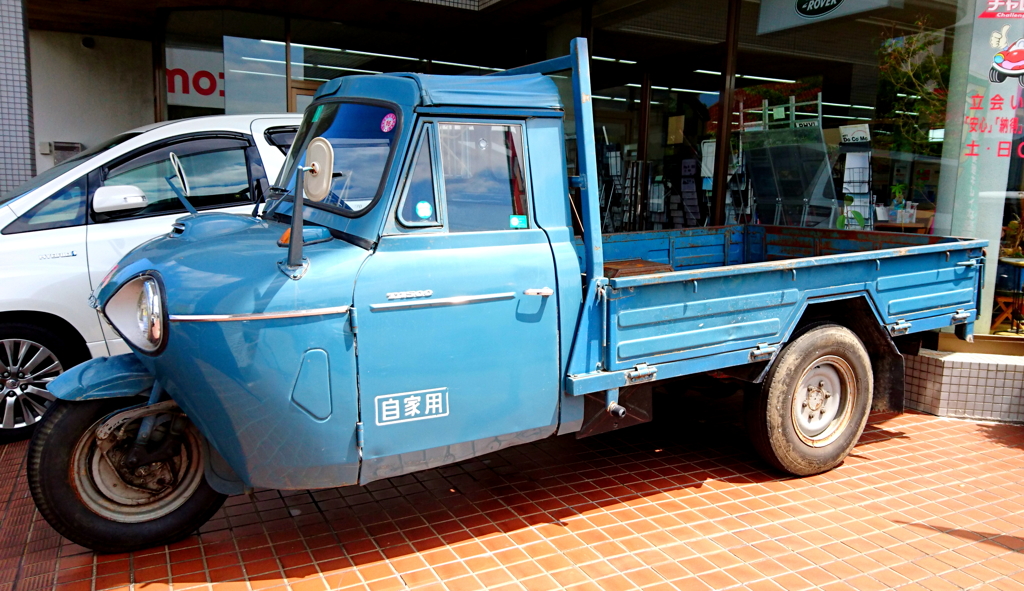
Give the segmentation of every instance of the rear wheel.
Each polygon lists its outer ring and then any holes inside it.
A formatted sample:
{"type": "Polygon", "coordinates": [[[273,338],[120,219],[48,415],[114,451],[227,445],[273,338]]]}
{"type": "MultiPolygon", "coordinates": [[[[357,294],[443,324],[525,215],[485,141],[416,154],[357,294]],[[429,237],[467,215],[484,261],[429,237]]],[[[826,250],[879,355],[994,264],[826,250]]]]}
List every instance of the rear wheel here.
{"type": "Polygon", "coordinates": [[[226,497],[210,488],[204,477],[205,449],[202,437],[184,415],[175,413],[159,416],[149,442],[141,448],[136,448],[136,435],[143,419],[134,419],[102,440],[97,437],[97,429],[113,414],[139,400],[116,399],[90,402],[55,402],[40,423],[29,447],[28,478],[34,501],[44,518],[60,533],[75,543],[102,552],[127,552],[176,541],[195,531],[219,509],[226,497]]]}
{"type": "Polygon", "coordinates": [[[769,373],[760,391],[751,393],[746,402],[748,428],[757,451],[775,467],[798,476],[815,474],[832,469],[843,461],[861,436],[870,411],[873,385],[873,377],[870,358],[860,339],[850,330],[834,324],[824,324],[807,331],[784,348],[769,373]]]}
{"type": "Polygon", "coordinates": [[[53,398],[46,388],[48,383],[64,371],[86,359],[58,335],[49,330],[32,325],[16,323],[0,324],[0,444],[22,439],[30,436],[34,427],[39,421],[53,398]]]}

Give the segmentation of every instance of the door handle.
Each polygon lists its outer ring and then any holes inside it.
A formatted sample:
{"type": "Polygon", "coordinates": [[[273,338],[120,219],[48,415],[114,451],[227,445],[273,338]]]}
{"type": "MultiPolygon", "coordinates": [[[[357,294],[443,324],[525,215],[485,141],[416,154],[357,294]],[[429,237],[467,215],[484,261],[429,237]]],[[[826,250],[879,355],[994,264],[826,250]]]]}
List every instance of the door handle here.
{"type": "Polygon", "coordinates": [[[554,289],[547,287],[535,289],[527,289],[524,291],[524,295],[531,296],[537,296],[548,297],[554,294],[554,289]]]}

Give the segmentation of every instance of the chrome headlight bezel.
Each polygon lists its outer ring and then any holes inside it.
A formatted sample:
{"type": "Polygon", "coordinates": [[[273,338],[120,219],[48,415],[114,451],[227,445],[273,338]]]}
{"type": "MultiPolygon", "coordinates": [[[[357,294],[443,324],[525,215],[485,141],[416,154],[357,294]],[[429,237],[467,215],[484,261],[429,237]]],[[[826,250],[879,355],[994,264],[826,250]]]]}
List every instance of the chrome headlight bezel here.
{"type": "Polygon", "coordinates": [[[153,356],[160,354],[166,346],[168,321],[164,287],[160,276],[152,271],[147,271],[133,277],[116,290],[103,306],[102,315],[123,340],[135,350],[153,356]]]}

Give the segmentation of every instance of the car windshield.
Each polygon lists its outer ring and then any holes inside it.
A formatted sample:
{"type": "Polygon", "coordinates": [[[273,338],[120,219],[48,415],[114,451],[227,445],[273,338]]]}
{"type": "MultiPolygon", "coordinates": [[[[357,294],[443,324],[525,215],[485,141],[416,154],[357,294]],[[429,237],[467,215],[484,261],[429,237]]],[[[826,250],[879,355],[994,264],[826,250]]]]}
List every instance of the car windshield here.
{"type": "Polygon", "coordinates": [[[76,166],[102,153],[139,135],[138,131],[118,135],[79,154],[43,172],[10,191],[0,195],[0,206],[37,188],[56,178],[76,166]]]}
{"type": "Polygon", "coordinates": [[[397,130],[397,114],[393,109],[372,105],[336,102],[321,104],[308,110],[298,131],[277,184],[290,194],[294,193],[296,163],[305,164],[305,148],[313,138],[324,137],[334,148],[333,180],[330,193],[322,202],[314,204],[351,215],[365,210],[374,202],[380,192],[397,130]]]}
{"type": "Polygon", "coordinates": [[[1023,49],[1024,49],[1024,39],[1021,39],[1016,42],[1008,48],[1008,51],[1017,51],[1023,49]]]}

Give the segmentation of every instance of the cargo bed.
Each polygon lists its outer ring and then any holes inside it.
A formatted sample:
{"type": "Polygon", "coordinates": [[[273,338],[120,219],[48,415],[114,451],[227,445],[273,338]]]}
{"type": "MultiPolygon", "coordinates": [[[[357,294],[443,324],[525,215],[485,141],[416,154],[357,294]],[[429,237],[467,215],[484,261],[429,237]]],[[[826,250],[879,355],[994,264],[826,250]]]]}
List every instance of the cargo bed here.
{"type": "Polygon", "coordinates": [[[853,297],[863,298],[879,321],[893,336],[954,325],[967,325],[968,333],[976,317],[983,241],[922,235],[752,225],[616,234],[602,237],[606,262],[637,259],[670,265],[673,271],[608,279],[603,300],[603,371],[570,378],[570,390],[593,391],[626,385],[625,374],[642,364],[658,367],[658,379],[771,359],[788,339],[808,305],[853,297]]]}

